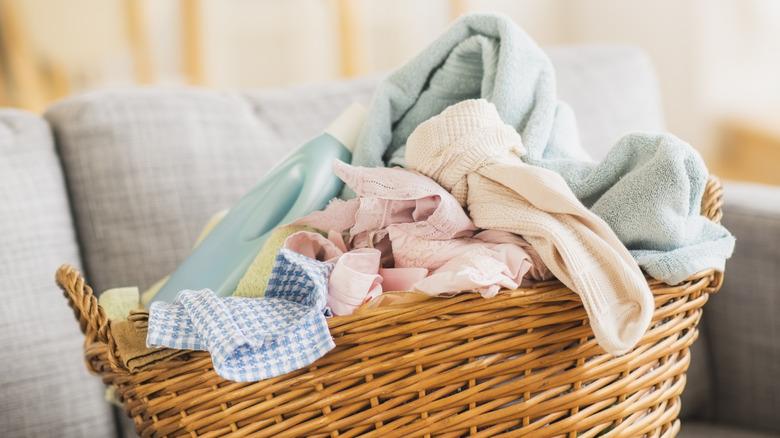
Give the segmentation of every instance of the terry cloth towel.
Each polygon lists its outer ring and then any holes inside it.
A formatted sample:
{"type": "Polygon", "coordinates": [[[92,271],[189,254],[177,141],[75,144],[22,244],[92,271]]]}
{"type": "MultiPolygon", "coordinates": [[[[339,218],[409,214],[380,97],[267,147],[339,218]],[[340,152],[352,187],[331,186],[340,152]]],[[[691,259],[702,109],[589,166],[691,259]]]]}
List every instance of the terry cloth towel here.
{"type": "Polygon", "coordinates": [[[653,296],[636,262],[606,223],[582,205],[559,175],[553,171],[524,163],[518,156],[524,153],[520,135],[510,126],[503,123],[494,105],[483,99],[461,101],[420,125],[409,138],[406,149],[406,160],[410,167],[436,180],[469,210],[475,225],[481,228],[507,231],[521,235],[534,247],[549,269],[561,282],[580,295],[597,341],[609,354],[620,355],[632,349],[649,327],[654,308],[653,296]]]}
{"type": "Polygon", "coordinates": [[[671,135],[638,133],[621,138],[599,165],[590,161],[580,145],[575,117],[570,108],[557,99],[555,74],[550,60],[530,37],[504,15],[473,14],[462,17],[425,50],[382,82],[378,87],[353,153],[352,164],[363,166],[404,165],[404,147],[410,134],[422,122],[440,113],[448,106],[467,99],[484,98],[495,105],[502,120],[521,134],[527,153],[522,159],[528,163],[551,169],[562,175],[579,200],[608,223],[644,269],[653,277],[674,285],[695,273],[708,268],[723,270],[725,261],[733,251],[734,240],[727,230],[700,215],[700,205],[708,174],[700,155],[686,143],[671,135]]]}
{"type": "Polygon", "coordinates": [[[335,346],[325,318],[328,277],[333,265],[325,263],[282,249],[277,256],[264,298],[218,297],[210,290],[192,291],[181,291],[174,303],[153,302],[150,311],[146,344],[150,347],[162,346],[176,349],[207,350],[211,355],[215,372],[225,379],[236,381],[256,381],[281,375],[308,366],[335,346]]]}

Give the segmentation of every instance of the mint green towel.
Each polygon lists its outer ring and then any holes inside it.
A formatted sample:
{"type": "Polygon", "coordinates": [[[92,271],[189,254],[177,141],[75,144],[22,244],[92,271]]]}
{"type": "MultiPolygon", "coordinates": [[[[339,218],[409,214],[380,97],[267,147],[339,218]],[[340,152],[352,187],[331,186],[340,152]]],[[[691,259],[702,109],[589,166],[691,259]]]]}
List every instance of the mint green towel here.
{"type": "Polygon", "coordinates": [[[550,60],[531,38],[507,17],[489,14],[472,14],[461,18],[419,55],[379,84],[353,155],[352,164],[362,166],[403,165],[405,140],[418,125],[453,104],[466,99],[484,98],[495,104],[503,120],[517,129],[528,152],[523,158],[528,163],[548,168],[561,174],[581,201],[609,224],[646,272],[657,279],[674,284],[699,271],[709,268],[723,270],[725,261],[733,252],[734,240],[727,230],[700,215],[700,205],[708,174],[702,159],[692,147],[670,134],[635,133],[621,138],[601,163],[592,163],[580,144],[574,114],[568,106],[557,99],[555,74],[550,60]]]}

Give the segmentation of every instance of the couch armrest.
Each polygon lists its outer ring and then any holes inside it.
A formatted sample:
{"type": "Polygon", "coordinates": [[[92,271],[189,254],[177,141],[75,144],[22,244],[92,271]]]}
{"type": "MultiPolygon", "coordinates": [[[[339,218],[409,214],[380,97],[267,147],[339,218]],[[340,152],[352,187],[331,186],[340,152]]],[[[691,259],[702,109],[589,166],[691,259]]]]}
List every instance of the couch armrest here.
{"type": "Polygon", "coordinates": [[[723,223],[735,236],[737,241],[734,255],[727,263],[724,285],[720,292],[713,296],[705,311],[706,327],[712,361],[715,419],[725,423],[780,432],[780,360],[780,186],[737,183],[726,183],[725,188],[725,201],[723,223]]]}

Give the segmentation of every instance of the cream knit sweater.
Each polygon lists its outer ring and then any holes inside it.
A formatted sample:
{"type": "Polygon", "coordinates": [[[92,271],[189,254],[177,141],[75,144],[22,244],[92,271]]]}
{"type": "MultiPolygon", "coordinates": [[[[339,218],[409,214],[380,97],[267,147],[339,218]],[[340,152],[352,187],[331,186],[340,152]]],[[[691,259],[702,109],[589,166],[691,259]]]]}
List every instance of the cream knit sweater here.
{"type": "Polygon", "coordinates": [[[406,147],[406,165],[432,178],[452,193],[459,202],[467,208],[474,223],[479,228],[509,231],[523,236],[535,249],[553,274],[581,297],[597,341],[609,354],[620,355],[633,348],[648,328],[654,309],[653,297],[638,265],[607,224],[581,204],[560,175],[550,170],[526,164],[518,157],[525,153],[519,134],[510,126],[503,123],[494,105],[483,99],[463,101],[447,108],[440,114],[420,124],[408,139],[406,147]]]}

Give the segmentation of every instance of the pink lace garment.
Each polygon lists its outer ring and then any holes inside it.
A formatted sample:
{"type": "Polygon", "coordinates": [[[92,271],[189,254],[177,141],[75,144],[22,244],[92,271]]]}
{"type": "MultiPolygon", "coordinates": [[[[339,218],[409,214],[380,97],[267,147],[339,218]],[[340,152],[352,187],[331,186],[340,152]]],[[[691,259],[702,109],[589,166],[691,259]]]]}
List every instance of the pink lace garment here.
{"type": "Polygon", "coordinates": [[[295,222],[328,232],[328,239],[316,233],[300,232],[288,237],[285,247],[321,260],[332,260],[335,264],[330,286],[333,300],[350,304],[334,313],[349,311],[384,290],[416,290],[432,295],[474,290],[485,296],[493,296],[502,288],[517,288],[525,277],[535,280],[550,279],[551,275],[529,244],[519,236],[507,232],[490,230],[479,232],[456,199],[433,180],[416,172],[399,168],[367,168],[355,167],[336,161],[333,170],[359,197],[347,201],[334,200],[325,210],[313,213],[295,222]],[[358,258],[343,256],[366,249],[376,250],[369,264],[364,250],[358,258]]]}

